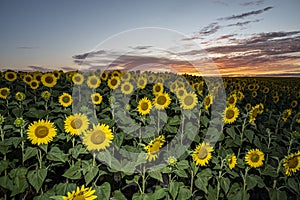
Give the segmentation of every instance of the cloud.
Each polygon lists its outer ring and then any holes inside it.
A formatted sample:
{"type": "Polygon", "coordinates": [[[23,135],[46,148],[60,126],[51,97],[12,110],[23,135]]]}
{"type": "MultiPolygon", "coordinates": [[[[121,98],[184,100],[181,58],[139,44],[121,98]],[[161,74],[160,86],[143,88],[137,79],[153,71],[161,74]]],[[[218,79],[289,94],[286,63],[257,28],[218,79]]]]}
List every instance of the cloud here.
{"type": "Polygon", "coordinates": [[[255,20],[249,21],[239,22],[232,24],[226,25],[227,27],[238,26],[243,26],[247,25],[251,23],[259,22],[262,20],[257,19],[255,20]]]}
{"type": "Polygon", "coordinates": [[[221,21],[224,20],[231,20],[240,19],[253,15],[257,15],[269,10],[273,8],[274,7],[268,6],[270,7],[267,7],[263,9],[252,11],[244,13],[237,15],[233,15],[228,17],[218,18],[217,20],[221,21]]]}
{"type": "Polygon", "coordinates": [[[267,0],[259,0],[255,1],[251,1],[242,3],[239,4],[242,6],[253,6],[251,5],[257,6],[262,4],[267,0]]]}
{"type": "Polygon", "coordinates": [[[36,49],[39,47],[29,46],[20,46],[16,48],[18,49],[27,50],[36,49]]]}

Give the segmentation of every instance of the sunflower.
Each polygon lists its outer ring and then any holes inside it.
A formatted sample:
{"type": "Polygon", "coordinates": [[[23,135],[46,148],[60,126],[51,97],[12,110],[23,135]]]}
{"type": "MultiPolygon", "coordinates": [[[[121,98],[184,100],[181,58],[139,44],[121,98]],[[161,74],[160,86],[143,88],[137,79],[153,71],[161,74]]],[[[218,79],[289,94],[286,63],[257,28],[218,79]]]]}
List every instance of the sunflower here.
{"type": "Polygon", "coordinates": [[[108,72],[104,71],[100,74],[101,80],[106,81],[108,77],[108,72]]]}
{"type": "Polygon", "coordinates": [[[5,72],[4,78],[8,81],[11,82],[15,81],[17,78],[17,73],[12,71],[7,71],[9,72],[5,72]]]}
{"type": "Polygon", "coordinates": [[[209,109],[213,102],[213,98],[211,94],[208,94],[204,99],[203,103],[204,101],[204,107],[207,111],[209,109]]]}
{"type": "Polygon", "coordinates": [[[108,84],[109,88],[113,90],[117,88],[119,86],[120,82],[120,78],[118,76],[114,76],[112,77],[108,80],[108,84]]]}
{"type": "Polygon", "coordinates": [[[92,94],[91,95],[91,99],[93,103],[93,104],[98,105],[102,102],[103,98],[101,95],[102,94],[96,93],[92,94]]]}
{"type": "Polygon", "coordinates": [[[252,123],[255,121],[257,116],[259,112],[259,110],[258,106],[253,106],[255,107],[252,107],[251,111],[249,113],[249,122],[252,123]]]}
{"type": "Polygon", "coordinates": [[[153,85],[153,94],[158,94],[163,92],[164,91],[164,87],[162,83],[155,83],[157,84],[153,85]]]}
{"type": "Polygon", "coordinates": [[[296,108],[298,104],[298,101],[297,100],[293,100],[291,103],[291,107],[294,108],[296,108]]]}
{"type": "Polygon", "coordinates": [[[273,97],[273,101],[276,105],[278,103],[279,99],[279,95],[274,95],[273,97]]]}
{"type": "Polygon", "coordinates": [[[248,151],[245,157],[245,160],[247,164],[251,167],[255,168],[259,167],[263,165],[264,157],[264,153],[258,149],[252,149],[248,151]]]}
{"type": "Polygon", "coordinates": [[[86,131],[88,129],[89,121],[86,115],[82,114],[75,114],[67,117],[64,122],[64,126],[65,132],[70,133],[70,135],[74,136],[75,135],[80,135],[86,131]]]}
{"type": "Polygon", "coordinates": [[[281,117],[284,122],[286,122],[288,118],[291,114],[292,113],[292,109],[288,109],[284,110],[284,111],[281,117]]]}
{"type": "Polygon", "coordinates": [[[43,74],[40,72],[34,72],[33,74],[33,78],[38,81],[40,82],[41,80],[41,78],[43,74]]]}
{"type": "Polygon", "coordinates": [[[146,87],[147,83],[147,79],[144,77],[142,76],[138,78],[137,83],[137,87],[141,89],[144,89],[146,87]]]}
{"type": "Polygon", "coordinates": [[[239,101],[242,101],[243,100],[245,96],[244,96],[243,92],[239,91],[238,92],[237,90],[236,95],[239,101]]]}
{"type": "Polygon", "coordinates": [[[228,105],[235,106],[237,102],[238,99],[236,94],[234,93],[230,95],[227,99],[227,103],[228,105]]]}
{"type": "Polygon", "coordinates": [[[245,106],[245,109],[248,111],[250,111],[252,107],[253,106],[249,103],[248,102],[245,106]]]}
{"type": "Polygon", "coordinates": [[[171,102],[171,99],[168,93],[161,93],[157,95],[154,99],[153,103],[156,109],[161,110],[167,108],[171,102]]]}
{"type": "Polygon", "coordinates": [[[50,98],[51,94],[49,91],[43,91],[41,95],[41,96],[44,100],[48,100],[50,98]]]}
{"type": "Polygon", "coordinates": [[[237,162],[237,158],[236,158],[235,154],[233,154],[229,156],[227,160],[229,168],[230,168],[231,171],[235,166],[237,162]]]}
{"type": "Polygon", "coordinates": [[[63,93],[60,97],[59,95],[59,102],[63,107],[67,107],[71,105],[72,103],[72,97],[71,95],[67,93],[63,93]]]}
{"type": "Polygon", "coordinates": [[[26,74],[23,78],[23,82],[27,83],[25,84],[30,84],[30,83],[33,79],[33,78],[30,74],[26,74]]]}
{"type": "Polygon", "coordinates": [[[197,96],[195,93],[190,92],[188,93],[187,93],[180,99],[181,107],[186,110],[190,110],[194,108],[196,105],[198,101],[197,96]]]}
{"type": "Polygon", "coordinates": [[[124,75],[123,73],[121,77],[122,81],[127,82],[130,80],[131,76],[131,74],[129,72],[125,72],[124,75]]]}
{"type": "Polygon", "coordinates": [[[92,187],[88,188],[85,188],[83,184],[81,188],[77,186],[77,187],[76,191],[68,192],[67,196],[63,196],[63,200],[92,200],[97,199],[97,196],[93,195],[96,191],[91,189],[93,188],[92,187]]]}
{"type": "Polygon", "coordinates": [[[173,156],[169,156],[171,157],[168,157],[167,161],[170,166],[172,166],[176,165],[177,161],[177,159],[173,156]]]}
{"type": "Polygon", "coordinates": [[[177,87],[176,90],[176,95],[178,99],[179,97],[179,99],[183,97],[183,96],[187,94],[187,92],[185,88],[183,87],[177,87]]]}
{"type": "Polygon", "coordinates": [[[10,89],[6,87],[4,88],[0,88],[0,98],[5,99],[6,99],[10,92],[10,89]]]}
{"type": "Polygon", "coordinates": [[[15,95],[15,97],[17,101],[21,101],[25,100],[26,95],[22,92],[17,92],[15,95]]]}
{"type": "Polygon", "coordinates": [[[296,115],[295,119],[297,123],[300,123],[300,113],[299,111],[296,115]]]}
{"type": "Polygon", "coordinates": [[[87,147],[88,151],[99,150],[97,151],[105,149],[110,146],[111,143],[114,138],[114,136],[111,130],[108,125],[102,124],[96,124],[98,125],[93,125],[93,128],[89,130],[84,133],[83,142],[87,147]]]}
{"type": "Polygon", "coordinates": [[[138,111],[141,115],[144,115],[149,114],[152,108],[152,105],[150,100],[146,97],[144,97],[144,98],[140,100],[137,107],[138,111]]]}
{"type": "Polygon", "coordinates": [[[32,80],[29,84],[32,89],[34,90],[38,88],[39,86],[39,81],[37,80],[32,80]]]}
{"type": "Polygon", "coordinates": [[[196,163],[196,165],[206,166],[211,158],[212,158],[212,156],[211,152],[213,152],[213,147],[208,143],[204,142],[200,144],[199,144],[194,151],[192,155],[193,159],[196,163]]]}
{"type": "Polygon", "coordinates": [[[146,159],[151,162],[152,160],[156,160],[157,156],[158,158],[158,153],[161,148],[163,145],[165,141],[165,137],[166,136],[162,135],[150,141],[150,143],[146,146],[144,148],[147,152],[147,154],[146,159]]]}
{"type": "Polygon", "coordinates": [[[199,82],[199,83],[196,89],[197,89],[198,94],[202,95],[203,94],[204,82],[203,81],[199,82]]]}
{"type": "Polygon", "coordinates": [[[235,122],[239,115],[239,109],[237,107],[233,106],[228,106],[225,110],[223,116],[223,120],[225,124],[230,124],[235,122]]]}
{"type": "Polygon", "coordinates": [[[43,74],[41,78],[41,81],[44,86],[49,87],[50,87],[50,88],[55,86],[57,83],[57,79],[54,75],[53,73],[45,73],[47,74],[43,74]]]}
{"type": "Polygon", "coordinates": [[[128,95],[132,93],[134,88],[132,84],[129,82],[124,82],[121,86],[121,92],[124,94],[128,95]]]}
{"type": "Polygon", "coordinates": [[[31,143],[40,145],[41,144],[47,144],[51,141],[53,140],[53,139],[56,135],[56,128],[54,124],[48,120],[46,120],[46,121],[42,119],[34,122],[29,125],[27,133],[28,139],[31,140],[31,143]]]}
{"type": "Polygon", "coordinates": [[[257,91],[256,90],[252,92],[252,97],[255,98],[257,97],[257,91]]]}
{"type": "Polygon", "coordinates": [[[113,70],[115,71],[111,72],[111,76],[114,77],[119,77],[120,79],[121,75],[121,72],[117,70],[113,70]]]}
{"type": "Polygon", "coordinates": [[[84,76],[83,75],[79,73],[75,73],[74,75],[73,73],[72,80],[75,85],[82,85],[82,84],[84,81],[84,76]]]}
{"type": "Polygon", "coordinates": [[[283,164],[285,170],[285,174],[288,176],[290,176],[294,173],[296,173],[299,169],[300,171],[300,151],[296,152],[298,153],[294,153],[289,155],[285,157],[283,164]]]}
{"type": "Polygon", "coordinates": [[[95,89],[99,87],[101,83],[100,79],[95,75],[92,75],[88,77],[87,82],[88,87],[92,89],[95,89]]]}

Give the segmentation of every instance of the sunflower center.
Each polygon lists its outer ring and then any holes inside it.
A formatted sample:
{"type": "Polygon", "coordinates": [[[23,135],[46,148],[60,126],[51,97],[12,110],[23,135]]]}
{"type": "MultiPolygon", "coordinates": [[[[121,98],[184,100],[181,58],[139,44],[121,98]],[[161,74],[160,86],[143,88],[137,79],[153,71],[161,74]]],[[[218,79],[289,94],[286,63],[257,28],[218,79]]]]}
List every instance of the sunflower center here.
{"type": "Polygon", "coordinates": [[[68,96],[64,96],[62,100],[63,100],[64,103],[68,103],[70,100],[70,99],[68,96]]]}
{"type": "Polygon", "coordinates": [[[251,161],[254,162],[258,162],[259,160],[259,155],[255,154],[251,156],[251,161]]]}
{"type": "Polygon", "coordinates": [[[15,75],[14,77],[14,74],[10,73],[6,76],[10,79],[14,79],[15,75]]]}
{"type": "Polygon", "coordinates": [[[149,151],[150,151],[151,154],[154,154],[158,152],[160,148],[160,143],[161,145],[160,141],[155,141],[157,142],[154,142],[152,146],[151,146],[149,151]]]}
{"type": "Polygon", "coordinates": [[[111,85],[115,86],[116,85],[118,81],[116,79],[112,79],[111,81],[111,85]]]}
{"type": "Polygon", "coordinates": [[[228,111],[227,109],[226,116],[227,119],[232,119],[233,118],[235,113],[234,112],[233,110],[229,109],[228,111]]]}
{"type": "Polygon", "coordinates": [[[296,156],[292,158],[288,161],[288,164],[289,168],[296,168],[298,164],[298,162],[299,162],[297,157],[296,156]]]}
{"type": "Polygon", "coordinates": [[[76,76],[75,79],[76,82],[80,82],[81,81],[81,77],[80,76],[76,76]]]}
{"type": "Polygon", "coordinates": [[[141,106],[142,110],[147,110],[149,107],[147,102],[142,102],[141,106]]]}
{"type": "Polygon", "coordinates": [[[164,105],[167,101],[166,97],[164,96],[159,96],[157,99],[157,103],[160,105],[164,105]]]}
{"type": "Polygon", "coordinates": [[[71,121],[71,123],[70,124],[73,129],[77,129],[81,128],[81,127],[83,124],[81,119],[75,118],[71,121]]]}
{"type": "Polygon", "coordinates": [[[161,88],[158,84],[155,88],[155,92],[160,92],[161,90],[161,88]]]}
{"type": "Polygon", "coordinates": [[[94,96],[94,100],[95,102],[99,101],[99,96],[94,96]]]}
{"type": "Polygon", "coordinates": [[[96,85],[97,83],[97,79],[96,78],[92,78],[90,81],[90,82],[92,85],[96,85]]]}
{"type": "Polygon", "coordinates": [[[188,96],[184,98],[184,102],[186,106],[187,104],[188,106],[193,104],[194,100],[192,96],[188,96]]]}
{"type": "Polygon", "coordinates": [[[199,151],[198,156],[199,159],[205,159],[208,155],[208,151],[206,150],[207,149],[202,147],[199,151]]]}
{"type": "Polygon", "coordinates": [[[100,130],[96,130],[98,131],[94,131],[91,136],[91,142],[95,144],[100,144],[104,142],[106,138],[105,134],[100,130]]]}
{"type": "Polygon", "coordinates": [[[52,77],[51,76],[47,76],[45,79],[45,82],[48,83],[52,83],[54,81],[52,77]]]}
{"type": "Polygon", "coordinates": [[[30,77],[26,77],[25,79],[28,83],[29,81],[30,83],[31,79],[30,77]]]}
{"type": "Polygon", "coordinates": [[[39,126],[35,129],[35,133],[36,137],[41,138],[43,138],[47,136],[49,132],[49,129],[45,126],[39,126]]]}
{"type": "Polygon", "coordinates": [[[130,86],[129,85],[125,85],[124,88],[125,91],[129,91],[130,90],[130,86]]]}
{"type": "Polygon", "coordinates": [[[228,100],[229,105],[230,104],[233,104],[235,101],[234,97],[230,97],[228,100]]]}
{"type": "Polygon", "coordinates": [[[139,85],[144,85],[145,81],[144,83],[144,80],[140,80],[139,83],[139,85]]]}
{"type": "Polygon", "coordinates": [[[179,96],[183,96],[184,92],[184,90],[179,90],[178,93],[179,96]]]}
{"type": "Polygon", "coordinates": [[[82,195],[81,195],[74,197],[73,200],[85,200],[85,197],[82,195]]]}
{"type": "Polygon", "coordinates": [[[38,86],[37,85],[37,83],[35,82],[31,82],[31,86],[34,87],[38,86]]]}
{"type": "Polygon", "coordinates": [[[6,90],[1,90],[1,95],[5,96],[8,95],[8,91],[6,90]]]}

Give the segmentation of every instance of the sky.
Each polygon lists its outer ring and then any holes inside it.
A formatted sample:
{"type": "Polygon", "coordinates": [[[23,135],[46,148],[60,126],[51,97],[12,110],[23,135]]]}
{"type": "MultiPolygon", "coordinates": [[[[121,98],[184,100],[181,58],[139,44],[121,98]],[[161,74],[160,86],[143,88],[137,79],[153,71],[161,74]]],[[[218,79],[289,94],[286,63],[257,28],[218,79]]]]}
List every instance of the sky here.
{"type": "Polygon", "coordinates": [[[82,69],[86,70],[101,69],[140,70],[161,71],[168,70],[180,73],[205,73],[210,76],[219,73],[225,76],[300,76],[300,0],[200,0],[181,1],[177,0],[152,1],[130,0],[126,1],[118,0],[90,0],[86,1],[80,0],[64,1],[56,0],[46,1],[30,0],[26,1],[8,0],[0,0],[0,70],[4,71],[8,69],[34,71],[44,71],[58,69],[63,71],[82,69]]]}

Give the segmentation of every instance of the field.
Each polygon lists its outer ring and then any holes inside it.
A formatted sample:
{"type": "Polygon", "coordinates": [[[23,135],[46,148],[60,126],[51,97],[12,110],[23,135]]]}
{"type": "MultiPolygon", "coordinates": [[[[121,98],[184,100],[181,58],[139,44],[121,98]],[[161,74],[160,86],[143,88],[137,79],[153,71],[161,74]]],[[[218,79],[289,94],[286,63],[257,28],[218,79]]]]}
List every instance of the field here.
{"type": "Polygon", "coordinates": [[[147,72],[96,71],[87,73],[54,71],[45,73],[37,72],[21,72],[7,71],[0,74],[0,199],[78,199],[111,199],[115,200],[130,199],[237,199],[297,199],[300,195],[300,78],[222,78],[147,72]]]}

